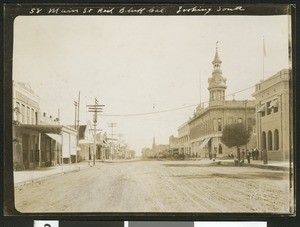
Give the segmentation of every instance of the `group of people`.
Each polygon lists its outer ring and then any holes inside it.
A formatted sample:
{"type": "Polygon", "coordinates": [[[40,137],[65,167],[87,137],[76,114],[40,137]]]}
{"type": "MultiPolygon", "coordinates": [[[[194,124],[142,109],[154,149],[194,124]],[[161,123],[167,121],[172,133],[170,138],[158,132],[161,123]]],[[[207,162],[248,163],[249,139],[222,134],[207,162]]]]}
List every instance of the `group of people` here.
{"type": "Polygon", "coordinates": [[[241,165],[242,164],[246,161],[244,160],[247,159],[247,161],[250,165],[250,160],[252,156],[252,160],[259,160],[259,150],[256,148],[255,148],[251,150],[251,151],[247,149],[245,153],[245,151],[246,150],[242,149],[241,153],[239,149],[237,155],[238,156],[234,156],[232,150],[228,155],[228,159],[234,159],[236,164],[239,160],[241,165]]]}

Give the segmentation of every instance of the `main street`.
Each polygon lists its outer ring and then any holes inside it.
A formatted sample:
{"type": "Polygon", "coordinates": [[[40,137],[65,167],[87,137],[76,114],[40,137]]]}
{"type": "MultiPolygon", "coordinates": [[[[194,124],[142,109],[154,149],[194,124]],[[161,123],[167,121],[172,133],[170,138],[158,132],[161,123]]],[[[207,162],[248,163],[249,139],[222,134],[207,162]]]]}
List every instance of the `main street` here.
{"type": "Polygon", "coordinates": [[[151,212],[240,212],[257,212],[288,213],[291,205],[291,198],[289,186],[289,175],[287,171],[279,171],[255,168],[204,164],[199,161],[137,161],[133,162],[117,162],[113,163],[99,162],[93,167],[75,172],[67,173],[63,175],[21,186],[15,187],[15,199],[16,209],[22,212],[151,212]]]}

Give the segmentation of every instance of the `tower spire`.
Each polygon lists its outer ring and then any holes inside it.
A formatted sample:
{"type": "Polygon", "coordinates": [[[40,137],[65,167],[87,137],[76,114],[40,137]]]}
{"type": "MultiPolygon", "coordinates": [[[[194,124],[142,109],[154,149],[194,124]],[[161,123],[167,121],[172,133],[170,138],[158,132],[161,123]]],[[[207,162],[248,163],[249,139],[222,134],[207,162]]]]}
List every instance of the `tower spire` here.
{"type": "Polygon", "coordinates": [[[220,67],[222,62],[219,57],[218,52],[218,45],[219,41],[217,41],[216,44],[216,50],[214,58],[213,62],[212,60],[213,68],[212,77],[208,79],[209,86],[208,89],[210,93],[210,106],[215,105],[222,105],[224,104],[225,96],[225,91],[227,87],[226,84],[226,78],[223,77],[221,67],[220,67]]]}
{"type": "Polygon", "coordinates": [[[217,41],[216,44],[216,50],[214,59],[212,63],[214,65],[214,69],[220,69],[220,65],[222,62],[219,57],[218,52],[218,45],[219,41],[217,41]]]}

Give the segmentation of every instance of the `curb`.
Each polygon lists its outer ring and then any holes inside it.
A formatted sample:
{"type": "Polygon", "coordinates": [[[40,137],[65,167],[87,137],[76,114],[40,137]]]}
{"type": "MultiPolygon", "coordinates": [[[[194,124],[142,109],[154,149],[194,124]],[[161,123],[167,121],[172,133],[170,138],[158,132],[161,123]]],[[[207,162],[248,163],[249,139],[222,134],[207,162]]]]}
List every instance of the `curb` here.
{"type": "Polygon", "coordinates": [[[57,176],[63,175],[69,173],[73,172],[77,172],[80,171],[80,168],[76,168],[78,169],[67,170],[62,172],[49,175],[41,177],[35,178],[30,180],[26,180],[21,182],[15,183],[14,186],[15,188],[18,187],[26,185],[37,182],[53,178],[57,176]]]}
{"type": "MultiPolygon", "coordinates": [[[[285,166],[277,166],[265,164],[253,164],[243,163],[240,167],[251,167],[264,169],[277,170],[286,171],[288,171],[292,168],[285,166]]],[[[219,161],[217,162],[221,165],[226,165],[235,166],[233,161],[233,163],[229,162],[219,161]]]]}

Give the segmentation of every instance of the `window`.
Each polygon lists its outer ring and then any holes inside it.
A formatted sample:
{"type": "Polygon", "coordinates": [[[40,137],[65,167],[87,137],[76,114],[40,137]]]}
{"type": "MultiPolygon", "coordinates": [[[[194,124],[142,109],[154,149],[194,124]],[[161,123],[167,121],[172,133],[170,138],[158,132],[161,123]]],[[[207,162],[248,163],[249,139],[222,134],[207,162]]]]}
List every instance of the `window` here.
{"type": "Polygon", "coordinates": [[[35,119],[34,121],[35,114],[34,109],[31,109],[31,124],[35,124],[35,119]]]}
{"type": "Polygon", "coordinates": [[[278,112],[278,99],[275,99],[272,103],[274,113],[278,112]]]}
{"type": "Polygon", "coordinates": [[[238,121],[236,122],[241,123],[243,122],[243,119],[242,118],[238,118],[238,121]]]}
{"type": "Polygon", "coordinates": [[[30,109],[31,108],[27,107],[27,116],[26,114],[27,118],[27,124],[30,124],[30,109]]]}
{"type": "Polygon", "coordinates": [[[279,150],[279,131],[276,129],[275,128],[274,135],[274,150],[279,150]]]}
{"type": "Polygon", "coordinates": [[[20,121],[20,112],[21,114],[20,103],[18,102],[16,102],[16,107],[15,114],[16,118],[15,119],[16,121],[20,121]]]}
{"type": "Polygon", "coordinates": [[[213,119],[213,131],[217,131],[218,123],[217,124],[217,119],[213,119]]]}
{"type": "Polygon", "coordinates": [[[21,111],[22,119],[22,123],[25,123],[25,105],[22,105],[21,111]]]}
{"type": "Polygon", "coordinates": [[[268,150],[273,150],[272,145],[272,132],[270,131],[268,131],[268,150]]]}
{"type": "Polygon", "coordinates": [[[267,102],[267,115],[271,114],[272,110],[271,101],[269,102],[267,102]]]}
{"type": "Polygon", "coordinates": [[[266,150],[266,133],[264,132],[262,132],[261,145],[262,149],[265,150],[266,150]]]}
{"type": "Polygon", "coordinates": [[[218,131],[222,131],[222,121],[220,117],[218,120],[218,131]]]}

